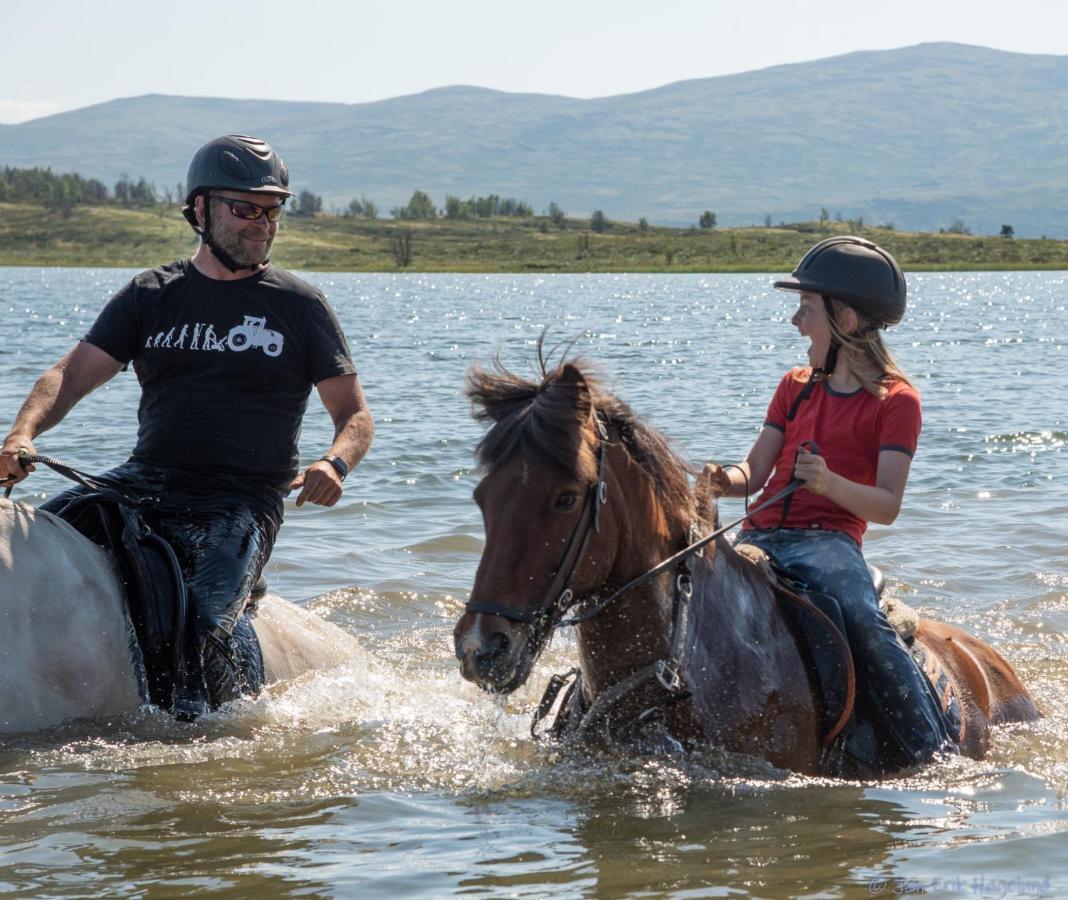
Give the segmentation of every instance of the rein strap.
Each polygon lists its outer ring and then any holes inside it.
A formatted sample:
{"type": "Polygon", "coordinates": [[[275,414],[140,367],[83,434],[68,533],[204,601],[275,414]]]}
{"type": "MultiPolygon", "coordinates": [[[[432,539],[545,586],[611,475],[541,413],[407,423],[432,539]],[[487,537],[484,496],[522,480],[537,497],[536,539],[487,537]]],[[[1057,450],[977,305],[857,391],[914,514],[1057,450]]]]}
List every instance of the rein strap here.
{"type": "MultiPolygon", "coordinates": [[[[140,506],[150,502],[154,502],[154,498],[136,497],[118,489],[115,484],[79,470],[54,458],[44,455],[19,452],[18,460],[23,469],[32,464],[43,464],[59,474],[81,485],[92,492],[105,495],[129,506],[140,506]]],[[[5,490],[4,498],[10,497],[14,484],[8,484],[5,490]]]]}
{"type": "Polygon", "coordinates": [[[805,483],[802,479],[795,478],[780,491],[738,519],[718,529],[689,545],[625,584],[584,612],[578,613],[557,623],[557,627],[573,626],[589,620],[597,615],[617,599],[629,591],[646,583],[748,519],[751,515],[776,504],[791,495],[805,483]]]}

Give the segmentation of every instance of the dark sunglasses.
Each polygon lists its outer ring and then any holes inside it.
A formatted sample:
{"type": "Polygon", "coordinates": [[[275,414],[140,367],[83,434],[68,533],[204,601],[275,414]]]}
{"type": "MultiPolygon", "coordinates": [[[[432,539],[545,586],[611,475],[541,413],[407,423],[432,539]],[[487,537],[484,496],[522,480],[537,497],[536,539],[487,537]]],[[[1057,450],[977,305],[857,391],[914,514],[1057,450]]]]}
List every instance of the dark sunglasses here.
{"type": "Polygon", "coordinates": [[[213,195],[211,199],[226,205],[234,216],[246,220],[256,220],[266,214],[267,221],[272,223],[278,221],[284,211],[284,203],[267,207],[262,206],[246,201],[213,195]]]}

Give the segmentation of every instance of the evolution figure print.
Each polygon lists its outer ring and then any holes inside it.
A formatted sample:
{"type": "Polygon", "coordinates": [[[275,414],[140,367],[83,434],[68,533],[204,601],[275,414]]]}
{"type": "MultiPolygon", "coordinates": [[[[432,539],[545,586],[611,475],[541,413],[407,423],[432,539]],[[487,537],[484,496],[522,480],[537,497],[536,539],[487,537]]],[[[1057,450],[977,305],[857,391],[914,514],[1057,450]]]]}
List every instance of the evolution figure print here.
{"type": "Polygon", "coordinates": [[[242,324],[231,327],[225,339],[219,338],[212,323],[193,322],[192,327],[187,323],[157,333],[146,340],[145,348],[157,348],[220,351],[228,349],[239,352],[256,347],[260,347],[267,356],[276,357],[281,354],[284,343],[283,335],[279,332],[266,327],[266,317],[245,315],[242,324]]]}

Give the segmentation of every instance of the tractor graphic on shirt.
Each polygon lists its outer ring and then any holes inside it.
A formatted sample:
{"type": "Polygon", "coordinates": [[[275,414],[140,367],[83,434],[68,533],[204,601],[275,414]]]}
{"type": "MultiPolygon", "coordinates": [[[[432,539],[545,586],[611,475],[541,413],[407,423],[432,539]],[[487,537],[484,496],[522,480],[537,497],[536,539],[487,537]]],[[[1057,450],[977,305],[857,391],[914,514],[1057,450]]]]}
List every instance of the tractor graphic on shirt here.
{"type": "Polygon", "coordinates": [[[235,351],[244,351],[251,347],[261,347],[267,356],[276,357],[280,355],[283,345],[283,336],[279,332],[266,328],[266,318],[245,315],[243,324],[234,327],[228,332],[227,343],[229,348],[235,351]]]}

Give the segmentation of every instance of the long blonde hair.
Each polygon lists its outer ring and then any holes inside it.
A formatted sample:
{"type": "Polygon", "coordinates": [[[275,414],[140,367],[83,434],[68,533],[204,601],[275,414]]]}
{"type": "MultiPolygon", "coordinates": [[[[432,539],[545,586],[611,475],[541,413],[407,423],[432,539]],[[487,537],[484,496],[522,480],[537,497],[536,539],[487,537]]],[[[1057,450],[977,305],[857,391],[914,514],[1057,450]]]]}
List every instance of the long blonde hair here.
{"type": "Polygon", "coordinates": [[[914,386],[898,365],[892,354],[883,341],[879,325],[874,321],[839,299],[831,297],[831,305],[834,311],[834,317],[828,317],[832,338],[839,346],[838,353],[844,358],[849,369],[862,385],[863,389],[880,399],[886,396],[888,382],[899,381],[914,386]],[[852,309],[858,320],[858,327],[852,332],[844,332],[838,323],[846,309],[852,309]],[[878,373],[873,378],[872,371],[878,373]]]}

